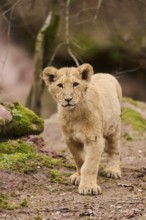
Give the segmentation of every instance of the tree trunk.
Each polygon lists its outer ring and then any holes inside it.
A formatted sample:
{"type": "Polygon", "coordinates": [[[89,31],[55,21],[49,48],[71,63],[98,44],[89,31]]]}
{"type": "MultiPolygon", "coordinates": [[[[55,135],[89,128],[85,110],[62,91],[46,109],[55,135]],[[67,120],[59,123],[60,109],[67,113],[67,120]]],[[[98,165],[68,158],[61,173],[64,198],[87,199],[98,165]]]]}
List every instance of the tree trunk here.
{"type": "Polygon", "coordinates": [[[42,71],[44,67],[48,64],[50,52],[52,46],[55,38],[59,22],[59,16],[55,15],[51,12],[50,12],[47,17],[43,25],[38,34],[36,41],[36,43],[34,55],[34,76],[33,83],[32,87],[28,96],[26,105],[37,114],[40,115],[41,113],[41,98],[44,90],[44,86],[43,82],[40,77],[42,71]]]}

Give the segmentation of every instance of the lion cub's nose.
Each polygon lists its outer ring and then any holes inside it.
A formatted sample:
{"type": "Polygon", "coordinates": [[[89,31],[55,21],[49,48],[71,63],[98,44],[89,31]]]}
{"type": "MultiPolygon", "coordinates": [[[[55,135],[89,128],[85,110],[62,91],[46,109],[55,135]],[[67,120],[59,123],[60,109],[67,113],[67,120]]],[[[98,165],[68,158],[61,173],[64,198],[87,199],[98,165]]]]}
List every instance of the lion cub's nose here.
{"type": "Polygon", "coordinates": [[[71,98],[65,98],[66,103],[67,102],[69,102],[73,99],[71,98]]]}

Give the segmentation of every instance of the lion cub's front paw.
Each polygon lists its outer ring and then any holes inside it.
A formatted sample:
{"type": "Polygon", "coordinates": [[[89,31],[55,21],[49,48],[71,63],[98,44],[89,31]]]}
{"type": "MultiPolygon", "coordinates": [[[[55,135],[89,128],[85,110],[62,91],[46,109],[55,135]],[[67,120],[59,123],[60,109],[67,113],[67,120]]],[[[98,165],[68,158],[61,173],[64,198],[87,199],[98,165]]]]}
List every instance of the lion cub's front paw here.
{"type": "Polygon", "coordinates": [[[78,172],[75,173],[70,176],[70,180],[73,185],[79,185],[80,181],[80,174],[79,176],[78,172]]]}
{"type": "Polygon", "coordinates": [[[84,184],[80,184],[79,187],[79,193],[82,195],[95,195],[103,193],[102,192],[101,187],[96,184],[87,184],[89,185],[84,184]]]}
{"type": "Polygon", "coordinates": [[[105,168],[105,169],[101,171],[101,174],[104,176],[111,178],[117,179],[121,178],[121,172],[120,168],[105,168]]]}

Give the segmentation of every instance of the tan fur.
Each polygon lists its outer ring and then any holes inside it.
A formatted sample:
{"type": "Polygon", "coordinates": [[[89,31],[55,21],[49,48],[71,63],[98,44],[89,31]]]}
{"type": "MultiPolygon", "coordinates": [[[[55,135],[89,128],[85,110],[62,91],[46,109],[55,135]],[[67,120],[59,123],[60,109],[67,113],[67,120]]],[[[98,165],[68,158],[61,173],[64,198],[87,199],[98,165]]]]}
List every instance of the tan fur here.
{"type": "Polygon", "coordinates": [[[79,185],[79,194],[101,194],[101,189],[99,185],[97,185],[97,175],[102,154],[105,148],[105,143],[106,141],[107,162],[106,166],[102,172],[105,175],[116,179],[121,177],[120,164],[120,138],[121,122],[120,118],[121,112],[120,103],[122,95],[121,88],[119,84],[115,78],[109,74],[97,74],[93,75],[93,69],[91,65],[87,64],[84,64],[76,68],[65,68],[57,69],[53,67],[48,67],[43,70],[43,78],[50,92],[58,104],[59,120],[66,142],[72,154],[76,164],[77,169],[76,173],[71,176],[71,182],[76,185],[79,185]]]}

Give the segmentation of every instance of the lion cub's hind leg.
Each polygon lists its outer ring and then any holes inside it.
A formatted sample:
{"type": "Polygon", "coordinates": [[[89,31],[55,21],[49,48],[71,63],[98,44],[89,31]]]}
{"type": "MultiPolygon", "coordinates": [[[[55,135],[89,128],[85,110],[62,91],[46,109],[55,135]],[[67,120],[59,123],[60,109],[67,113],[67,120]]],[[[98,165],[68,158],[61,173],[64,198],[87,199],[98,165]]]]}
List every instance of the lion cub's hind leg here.
{"type": "Polygon", "coordinates": [[[107,161],[106,165],[104,169],[102,169],[100,173],[105,176],[108,177],[116,179],[121,178],[120,161],[120,125],[119,125],[115,133],[111,135],[107,138],[107,147],[106,151],[107,155],[107,161]]]}
{"type": "Polygon", "coordinates": [[[70,150],[75,161],[76,165],[76,167],[77,171],[73,174],[70,177],[71,183],[74,185],[79,185],[80,181],[80,170],[82,166],[82,165],[84,162],[85,155],[84,154],[84,147],[82,143],[76,142],[72,139],[68,139],[67,138],[66,143],[70,150]]]}

